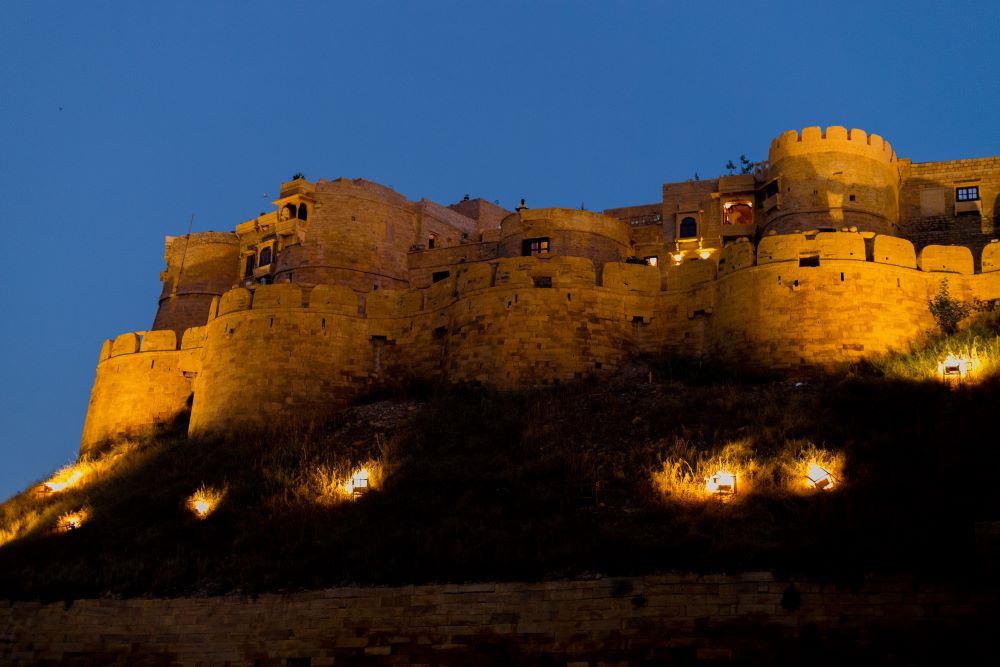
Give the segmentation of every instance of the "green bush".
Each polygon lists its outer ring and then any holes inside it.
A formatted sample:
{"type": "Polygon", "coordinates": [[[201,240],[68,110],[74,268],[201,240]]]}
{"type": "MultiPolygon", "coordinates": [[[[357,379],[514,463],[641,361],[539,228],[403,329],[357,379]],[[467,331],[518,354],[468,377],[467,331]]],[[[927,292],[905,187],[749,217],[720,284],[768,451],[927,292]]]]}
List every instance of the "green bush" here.
{"type": "Polygon", "coordinates": [[[970,306],[962,301],[950,296],[947,279],[943,279],[936,296],[928,301],[929,310],[941,332],[946,335],[951,335],[957,332],[959,322],[969,315],[971,311],[970,306]]]}

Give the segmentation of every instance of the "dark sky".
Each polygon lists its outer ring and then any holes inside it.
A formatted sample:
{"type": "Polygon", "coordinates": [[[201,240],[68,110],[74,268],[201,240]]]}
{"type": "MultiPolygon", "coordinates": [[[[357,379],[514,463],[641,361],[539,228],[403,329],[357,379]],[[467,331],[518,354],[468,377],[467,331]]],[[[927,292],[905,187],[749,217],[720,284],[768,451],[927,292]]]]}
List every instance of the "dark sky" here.
{"type": "Polygon", "coordinates": [[[1000,154],[1000,2],[876,2],[383,2],[358,2],[184,2],[6,3],[0,23],[0,194],[6,207],[8,288],[2,300],[0,498],[35,482],[75,456],[100,346],[105,338],[150,326],[156,309],[165,235],[184,234],[194,213],[194,231],[224,230],[269,208],[281,182],[300,170],[310,178],[363,177],[391,186],[406,196],[451,203],[468,193],[513,207],[522,196],[533,206],[585,206],[590,210],[658,201],[662,182],[715,176],[741,154],[764,160],[770,140],[784,131],[811,125],[846,125],[885,135],[900,156],[926,161],[1000,154]]]}

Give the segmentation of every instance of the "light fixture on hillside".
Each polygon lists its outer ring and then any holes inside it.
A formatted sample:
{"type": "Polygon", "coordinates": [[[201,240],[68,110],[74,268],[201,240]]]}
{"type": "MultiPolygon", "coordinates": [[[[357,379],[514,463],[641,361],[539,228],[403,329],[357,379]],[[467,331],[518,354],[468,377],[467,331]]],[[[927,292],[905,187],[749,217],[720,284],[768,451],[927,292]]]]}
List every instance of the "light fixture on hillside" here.
{"type": "Polygon", "coordinates": [[[958,381],[965,380],[970,373],[972,365],[971,361],[968,357],[949,354],[944,360],[939,363],[938,368],[939,377],[945,381],[958,381]]]}
{"type": "Polygon", "coordinates": [[[834,484],[833,478],[828,470],[814,462],[810,462],[808,466],[808,471],[806,476],[809,484],[814,488],[820,490],[830,490],[834,484]]]}
{"type": "Polygon", "coordinates": [[[706,491],[718,497],[726,497],[735,495],[737,490],[737,474],[724,469],[722,469],[706,479],[706,491]]]}
{"type": "Polygon", "coordinates": [[[369,490],[369,473],[367,469],[363,468],[355,473],[352,478],[353,492],[354,496],[362,495],[369,490]]]}
{"type": "Polygon", "coordinates": [[[59,517],[57,527],[61,532],[66,532],[80,528],[87,520],[89,516],[89,510],[86,508],[82,508],[74,512],[69,512],[59,517]]]}
{"type": "Polygon", "coordinates": [[[224,494],[222,491],[215,489],[202,486],[193,494],[188,498],[186,504],[189,510],[199,519],[205,519],[217,508],[224,494]]]}

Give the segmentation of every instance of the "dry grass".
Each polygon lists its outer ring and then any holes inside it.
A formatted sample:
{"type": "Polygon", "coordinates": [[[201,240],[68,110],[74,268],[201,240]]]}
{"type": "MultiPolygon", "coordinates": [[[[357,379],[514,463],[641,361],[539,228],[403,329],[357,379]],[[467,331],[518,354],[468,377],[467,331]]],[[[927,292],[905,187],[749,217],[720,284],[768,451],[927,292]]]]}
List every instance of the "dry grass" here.
{"type": "Polygon", "coordinates": [[[739,502],[755,494],[777,497],[790,493],[803,494],[816,492],[818,484],[824,490],[843,487],[844,455],[817,448],[813,443],[794,440],[786,441],[780,451],[770,455],[756,455],[749,438],[727,443],[717,452],[699,449],[682,440],[664,448],[666,456],[659,468],[653,470],[651,475],[654,486],[669,501],[684,503],[702,503],[719,500],[739,502]],[[720,471],[734,475],[736,484],[733,493],[719,493],[710,485],[713,479],[720,471]]]}
{"type": "Polygon", "coordinates": [[[990,490],[967,484],[969,461],[990,470],[1000,465],[992,443],[999,381],[989,379],[954,390],[935,380],[919,382],[861,373],[795,382],[736,379],[702,364],[673,366],[636,369],[606,381],[587,381],[550,391],[500,392],[477,388],[448,389],[426,397],[418,410],[413,400],[382,401],[339,412],[326,423],[198,439],[175,437],[128,441],[58,472],[57,483],[80,476],[59,492],[26,491],[0,507],[0,598],[214,594],[323,587],[349,582],[385,584],[573,576],[582,572],[637,574],[671,569],[703,571],[778,568],[815,573],[962,567],[974,521],[1000,519],[1000,502],[990,490]],[[737,493],[732,502],[707,502],[706,479],[724,467],[737,475],[737,493]],[[208,520],[197,522],[186,504],[197,487],[214,508],[208,520]],[[57,533],[58,518],[86,506],[93,510],[80,529],[57,533]],[[819,493],[808,480],[810,463],[830,471],[833,487],[819,493]],[[371,492],[346,494],[345,483],[364,467],[371,492]]]}

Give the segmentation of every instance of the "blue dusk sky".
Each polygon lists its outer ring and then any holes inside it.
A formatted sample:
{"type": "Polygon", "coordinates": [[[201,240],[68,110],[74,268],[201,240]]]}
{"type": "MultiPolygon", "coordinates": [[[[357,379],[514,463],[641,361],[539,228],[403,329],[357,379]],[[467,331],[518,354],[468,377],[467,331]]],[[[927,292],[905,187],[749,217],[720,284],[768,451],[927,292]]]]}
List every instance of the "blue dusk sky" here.
{"type": "Polygon", "coordinates": [[[887,137],[900,157],[928,161],[1000,155],[1000,4],[996,0],[867,2],[468,2],[46,2],[5,2],[0,23],[0,194],[6,206],[8,283],[2,301],[0,498],[22,489],[75,458],[101,342],[120,333],[148,328],[156,311],[165,235],[183,235],[193,214],[194,231],[226,230],[270,207],[280,183],[299,170],[311,178],[364,177],[392,187],[407,197],[453,204],[466,193],[513,207],[522,196],[533,206],[605,208],[659,201],[661,183],[719,175],[730,158],[766,159],[770,140],[784,131],[811,125],[858,127],[887,137]]]}

